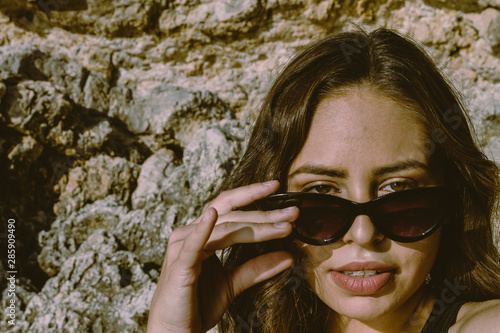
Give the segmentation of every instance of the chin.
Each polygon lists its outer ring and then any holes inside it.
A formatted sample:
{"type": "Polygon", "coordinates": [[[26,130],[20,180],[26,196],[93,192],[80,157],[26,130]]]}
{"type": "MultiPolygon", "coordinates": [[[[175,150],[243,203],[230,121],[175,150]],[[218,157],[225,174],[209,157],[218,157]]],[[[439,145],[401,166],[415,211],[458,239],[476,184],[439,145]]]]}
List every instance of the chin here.
{"type": "Polygon", "coordinates": [[[373,321],[390,312],[393,310],[390,303],[380,298],[372,297],[360,296],[358,297],[349,297],[344,300],[341,298],[333,304],[329,302],[325,302],[335,313],[364,322],[368,322],[373,321]]]}

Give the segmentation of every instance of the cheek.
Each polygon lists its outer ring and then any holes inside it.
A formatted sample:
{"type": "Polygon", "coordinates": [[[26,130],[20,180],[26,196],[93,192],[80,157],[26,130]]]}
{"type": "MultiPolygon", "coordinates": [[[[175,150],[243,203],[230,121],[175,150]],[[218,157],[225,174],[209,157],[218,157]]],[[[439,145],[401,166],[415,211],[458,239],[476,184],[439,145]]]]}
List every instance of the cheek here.
{"type": "Polygon", "coordinates": [[[313,290],[317,293],[317,289],[321,283],[321,278],[324,278],[325,273],[327,272],[326,263],[332,262],[332,256],[334,251],[331,247],[331,245],[327,246],[312,246],[303,244],[301,247],[305,254],[305,258],[304,260],[303,267],[306,274],[307,280],[313,290]]]}
{"type": "MultiPolygon", "coordinates": [[[[422,274],[426,275],[427,273],[432,267],[435,261],[439,247],[441,235],[441,229],[440,229],[427,238],[418,242],[414,243],[409,243],[405,249],[407,253],[406,255],[407,259],[405,260],[406,266],[413,268],[414,270],[423,271],[422,274]]],[[[403,255],[400,257],[404,257],[403,255]]]]}
{"type": "Polygon", "coordinates": [[[434,264],[439,247],[440,239],[440,230],[426,239],[414,243],[400,244],[402,243],[394,244],[390,251],[393,258],[399,265],[399,272],[395,276],[395,287],[394,292],[398,299],[407,299],[421,287],[434,264]]]}
{"type": "Polygon", "coordinates": [[[408,284],[405,288],[416,289],[424,282],[427,275],[430,271],[433,265],[435,257],[434,251],[430,251],[425,253],[415,252],[401,251],[402,253],[398,256],[400,261],[400,269],[399,274],[396,275],[396,281],[399,282],[399,288],[401,288],[403,284],[408,284]]]}

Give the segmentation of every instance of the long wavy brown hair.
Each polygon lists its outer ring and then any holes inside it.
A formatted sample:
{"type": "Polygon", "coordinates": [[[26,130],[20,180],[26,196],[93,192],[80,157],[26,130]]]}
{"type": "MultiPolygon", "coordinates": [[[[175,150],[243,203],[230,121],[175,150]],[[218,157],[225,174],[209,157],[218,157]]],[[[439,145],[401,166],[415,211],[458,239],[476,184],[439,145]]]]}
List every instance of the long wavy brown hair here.
{"type": "MultiPolygon", "coordinates": [[[[413,40],[386,29],[378,29],[369,34],[361,31],[336,34],[315,42],[296,55],[279,75],[264,101],[243,157],[223,188],[229,189],[257,182],[278,179],[282,185],[281,191],[286,191],[286,181],[290,165],[304,145],[315,109],[322,99],[350,88],[362,85],[417,111],[428,133],[428,154],[438,154],[446,165],[448,185],[456,188],[461,195],[453,222],[444,226],[438,256],[431,272],[433,288],[442,288],[445,283],[459,286],[459,297],[465,301],[480,301],[500,297],[500,274],[499,255],[493,240],[493,216],[497,210],[499,177],[498,166],[487,158],[478,147],[463,105],[451,84],[446,80],[426,53],[413,40]]],[[[294,266],[278,275],[243,292],[231,305],[219,325],[220,332],[324,332],[329,308],[317,298],[306,281],[303,266],[306,259],[291,237],[257,244],[239,244],[231,247],[223,254],[223,263],[229,270],[258,255],[277,250],[289,250],[296,258],[294,266]]]]}

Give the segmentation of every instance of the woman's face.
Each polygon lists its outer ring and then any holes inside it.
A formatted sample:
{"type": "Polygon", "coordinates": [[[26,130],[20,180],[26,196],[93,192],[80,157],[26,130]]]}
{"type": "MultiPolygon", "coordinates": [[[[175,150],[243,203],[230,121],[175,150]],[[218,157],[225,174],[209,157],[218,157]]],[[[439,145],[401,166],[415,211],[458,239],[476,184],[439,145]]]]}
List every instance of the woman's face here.
{"type": "MultiPolygon", "coordinates": [[[[311,192],[335,195],[357,202],[365,202],[388,193],[415,188],[442,185],[444,173],[430,156],[427,136],[414,115],[400,104],[367,89],[359,88],[339,97],[326,98],[317,107],[305,145],[289,169],[288,190],[294,192],[311,192]]],[[[308,258],[307,271],[309,283],[318,296],[343,320],[351,318],[366,323],[392,318],[396,315],[409,316],[419,301],[421,287],[434,262],[440,241],[440,229],[425,239],[412,243],[398,243],[387,238],[377,231],[367,215],[359,215],[349,230],[338,242],[325,246],[313,246],[300,243],[308,258]],[[345,271],[363,271],[367,270],[386,271],[383,279],[368,279],[360,283],[354,281],[345,271]]]]}

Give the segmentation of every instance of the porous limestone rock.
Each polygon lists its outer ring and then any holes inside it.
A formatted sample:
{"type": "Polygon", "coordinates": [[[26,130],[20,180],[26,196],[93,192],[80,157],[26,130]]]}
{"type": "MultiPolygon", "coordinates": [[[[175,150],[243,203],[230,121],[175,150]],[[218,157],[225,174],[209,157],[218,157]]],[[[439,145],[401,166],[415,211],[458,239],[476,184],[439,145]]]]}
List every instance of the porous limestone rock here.
{"type": "Polygon", "coordinates": [[[139,177],[137,188],[132,197],[132,208],[142,208],[158,201],[162,202],[167,205],[183,205],[190,215],[197,213],[209,199],[213,197],[220,187],[224,179],[236,163],[241,153],[242,143],[244,139],[240,122],[233,120],[224,120],[218,123],[203,126],[195,133],[192,139],[183,151],[182,162],[172,151],[160,150],[146,161],[139,177]],[[156,171],[152,171],[153,165],[157,166],[156,171]]]}
{"type": "Polygon", "coordinates": [[[69,30],[78,33],[87,33],[112,37],[124,37],[137,36],[149,31],[155,27],[155,20],[159,15],[161,9],[165,7],[166,0],[114,0],[110,1],[102,0],[69,1],[65,0],[38,0],[40,9],[48,15],[52,24],[69,30]]]}
{"type": "Polygon", "coordinates": [[[20,132],[31,135],[39,141],[47,144],[50,136],[50,131],[66,118],[68,112],[72,110],[73,106],[62,91],[49,83],[44,81],[35,81],[27,80],[22,82],[15,86],[8,86],[5,98],[7,101],[1,104],[5,109],[4,116],[10,124],[20,132]]]}
{"type": "Polygon", "coordinates": [[[141,263],[150,267],[158,268],[162,266],[165,251],[169,237],[176,225],[183,216],[186,209],[180,205],[175,205],[167,206],[161,203],[154,205],[150,205],[149,209],[132,210],[127,214],[122,216],[119,223],[114,230],[113,234],[127,250],[135,254],[141,263]]]}
{"type": "Polygon", "coordinates": [[[50,230],[40,232],[38,237],[41,248],[41,252],[38,258],[40,266],[48,276],[54,276],[58,273],[60,268],[65,262],[69,258],[74,255],[81,245],[95,230],[105,230],[111,233],[121,221],[122,217],[127,214],[128,209],[119,203],[119,199],[115,196],[111,195],[103,199],[98,200],[67,216],[55,220],[52,224],[50,230]]]}
{"type": "Polygon", "coordinates": [[[10,168],[14,169],[19,168],[24,168],[26,173],[35,161],[39,158],[43,151],[43,146],[33,138],[29,136],[24,136],[21,142],[14,147],[8,154],[8,158],[11,162],[10,168]]]}
{"type": "MultiPolygon", "coordinates": [[[[241,147],[236,138],[229,138],[225,132],[233,125],[228,121],[224,121],[216,126],[210,126],[203,128],[196,132],[192,140],[184,151],[183,162],[187,172],[185,179],[189,181],[183,186],[189,190],[184,198],[193,206],[197,203],[202,203],[207,200],[214,198],[223,182],[237,162],[241,152],[241,147]]],[[[171,195],[166,197],[174,197],[174,193],[171,195]]]]}
{"type": "Polygon", "coordinates": [[[181,163],[175,155],[173,151],[163,148],[162,148],[148,158],[141,167],[141,171],[138,178],[137,187],[132,196],[132,208],[137,209],[144,208],[148,202],[156,202],[163,185],[163,182],[181,163]]]}
{"type": "Polygon", "coordinates": [[[110,233],[102,229],[98,229],[88,233],[88,237],[81,245],[74,255],[64,262],[59,273],[48,281],[40,292],[31,296],[22,315],[18,320],[18,323],[11,332],[49,332],[54,331],[77,332],[143,332],[147,318],[148,310],[156,285],[152,280],[147,270],[131,252],[120,250],[120,245],[110,233]]]}
{"type": "Polygon", "coordinates": [[[139,172],[139,166],[120,157],[113,158],[106,155],[100,155],[91,158],[82,165],[74,168],[69,171],[67,177],[61,177],[59,184],[61,191],[59,201],[54,207],[55,213],[60,217],[65,217],[77,211],[85,205],[100,199],[103,199],[109,195],[114,195],[120,204],[125,204],[129,201],[130,197],[136,186],[136,182],[139,172]]]}
{"type": "Polygon", "coordinates": [[[446,0],[424,0],[424,2],[432,6],[440,8],[444,8],[456,10],[466,12],[471,12],[478,11],[486,5],[487,1],[467,0],[460,1],[446,0]]]}
{"type": "Polygon", "coordinates": [[[193,6],[181,0],[171,2],[169,8],[162,12],[159,22],[159,26],[161,30],[169,34],[173,33],[183,28],[194,29],[210,36],[230,36],[234,34],[247,33],[262,24],[265,19],[265,11],[261,1],[257,0],[238,0],[234,1],[216,0],[193,6]]]}
{"type": "Polygon", "coordinates": [[[233,114],[226,104],[215,95],[207,91],[194,91],[179,87],[163,84],[158,84],[133,91],[129,88],[121,86],[114,87],[110,92],[111,100],[109,112],[109,116],[116,117],[124,122],[133,133],[162,135],[166,139],[178,140],[183,147],[190,141],[191,135],[202,123],[226,118],[232,118],[233,114]]]}
{"type": "Polygon", "coordinates": [[[68,92],[70,97],[74,103],[89,109],[105,112],[108,107],[108,98],[107,94],[109,89],[108,84],[101,75],[89,71],[81,65],[73,62],[69,62],[60,58],[48,57],[45,56],[40,58],[36,63],[36,67],[56,86],[64,87],[64,90],[68,92]]]}
{"type": "MultiPolygon", "coordinates": [[[[140,162],[150,153],[149,149],[120,124],[100,113],[108,110],[108,84],[101,75],[91,71],[78,64],[56,57],[49,56],[32,47],[2,46],[0,50],[0,76],[3,80],[1,92],[0,109],[1,117],[6,125],[20,132],[31,136],[37,141],[55,148],[60,154],[66,155],[66,159],[85,159],[100,152],[125,156],[140,162]]],[[[59,163],[58,158],[54,162],[58,168],[66,171],[73,166],[69,163],[59,163]]]]}
{"type": "Polygon", "coordinates": [[[76,104],[88,109],[96,110],[101,112],[107,110],[108,106],[108,98],[107,94],[109,89],[108,84],[100,74],[88,70],[81,65],[73,62],[69,62],[59,57],[53,57],[46,54],[33,47],[27,46],[20,47],[6,46],[0,47],[0,78],[4,80],[22,79],[31,80],[48,80],[59,90],[68,94],[70,99],[76,104]]]}
{"type": "Polygon", "coordinates": [[[6,12],[12,11],[16,11],[26,9],[28,5],[29,0],[19,0],[15,1],[5,0],[0,0],[0,7],[1,7],[3,11],[8,11],[6,12]]]}
{"type": "Polygon", "coordinates": [[[481,13],[481,19],[480,34],[484,36],[489,42],[491,46],[495,53],[499,53],[500,49],[500,9],[488,8],[481,13]]]}

